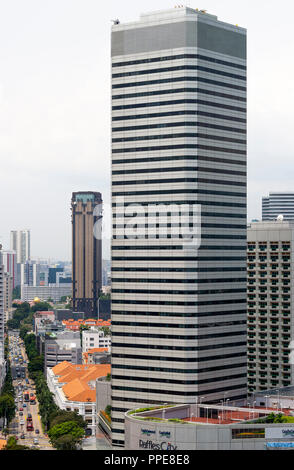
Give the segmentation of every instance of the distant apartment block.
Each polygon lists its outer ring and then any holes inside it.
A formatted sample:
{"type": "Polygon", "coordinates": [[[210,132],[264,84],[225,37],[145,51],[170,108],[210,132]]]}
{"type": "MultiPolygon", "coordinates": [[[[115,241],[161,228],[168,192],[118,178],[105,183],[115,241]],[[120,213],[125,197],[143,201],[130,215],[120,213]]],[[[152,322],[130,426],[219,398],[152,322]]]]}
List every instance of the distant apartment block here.
{"type": "Polygon", "coordinates": [[[283,215],[284,220],[294,220],[294,192],[270,192],[268,196],[262,198],[262,221],[275,220],[279,215],[283,215]]]}
{"type": "Polygon", "coordinates": [[[14,288],[16,285],[17,269],[16,256],[16,252],[11,250],[9,251],[6,250],[2,252],[3,258],[4,272],[8,274],[9,274],[12,279],[12,287],[14,288]]]}
{"type": "Polygon", "coordinates": [[[21,285],[21,300],[29,302],[34,300],[35,296],[36,297],[43,301],[47,301],[49,298],[53,300],[54,304],[60,302],[61,298],[65,296],[70,296],[72,291],[72,284],[59,284],[61,285],[41,286],[37,286],[21,285]]]}
{"type": "Polygon", "coordinates": [[[30,230],[19,230],[17,231],[15,230],[10,232],[10,249],[16,252],[16,262],[19,263],[23,263],[28,260],[30,259],[30,230]]]}
{"type": "Polygon", "coordinates": [[[270,388],[284,387],[294,383],[293,365],[290,364],[289,357],[291,350],[291,343],[294,339],[294,313],[293,292],[294,270],[294,222],[284,221],[267,221],[251,223],[248,228],[248,288],[248,389],[249,393],[266,390],[270,388]]]}

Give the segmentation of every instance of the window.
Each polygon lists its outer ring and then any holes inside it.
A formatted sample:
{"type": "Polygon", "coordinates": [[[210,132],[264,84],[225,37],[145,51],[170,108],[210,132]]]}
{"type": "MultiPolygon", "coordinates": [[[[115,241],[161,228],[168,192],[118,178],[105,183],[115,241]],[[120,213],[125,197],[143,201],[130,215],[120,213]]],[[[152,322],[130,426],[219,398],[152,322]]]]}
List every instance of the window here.
{"type": "Polygon", "coordinates": [[[249,429],[243,428],[235,428],[237,429],[232,429],[232,439],[245,439],[252,438],[256,439],[257,438],[264,439],[265,435],[265,429],[263,428],[247,428],[249,429]]]}

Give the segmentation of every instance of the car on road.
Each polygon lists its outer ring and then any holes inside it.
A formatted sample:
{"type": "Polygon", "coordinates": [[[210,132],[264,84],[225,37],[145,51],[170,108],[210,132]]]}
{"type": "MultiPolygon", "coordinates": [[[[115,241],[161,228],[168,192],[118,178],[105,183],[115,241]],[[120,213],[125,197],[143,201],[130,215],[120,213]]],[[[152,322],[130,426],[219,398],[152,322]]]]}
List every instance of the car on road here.
{"type": "Polygon", "coordinates": [[[20,406],[19,411],[23,411],[23,408],[21,407],[20,406]]]}
{"type": "Polygon", "coordinates": [[[23,406],[24,408],[27,407],[26,403],[24,403],[23,406]]]}
{"type": "Polygon", "coordinates": [[[20,420],[20,425],[24,425],[24,423],[25,425],[24,420],[20,420]]]}
{"type": "Polygon", "coordinates": [[[25,439],[25,434],[21,434],[20,438],[23,439],[25,439]]]}
{"type": "Polygon", "coordinates": [[[41,433],[40,432],[39,429],[36,429],[35,432],[37,434],[41,433]]]}
{"type": "Polygon", "coordinates": [[[33,440],[34,444],[38,444],[39,443],[38,438],[34,438],[33,440]]]}
{"type": "Polygon", "coordinates": [[[19,416],[23,416],[23,411],[19,411],[19,416]]]}

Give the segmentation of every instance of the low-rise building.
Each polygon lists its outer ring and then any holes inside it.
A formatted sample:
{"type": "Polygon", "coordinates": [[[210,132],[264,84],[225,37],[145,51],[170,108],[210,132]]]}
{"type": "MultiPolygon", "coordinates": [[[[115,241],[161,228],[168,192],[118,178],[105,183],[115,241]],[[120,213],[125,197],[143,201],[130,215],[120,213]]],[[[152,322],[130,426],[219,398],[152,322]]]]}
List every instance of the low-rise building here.
{"type": "Polygon", "coordinates": [[[80,337],[79,333],[76,333],[65,331],[58,333],[54,335],[56,337],[50,339],[46,338],[45,341],[45,370],[49,367],[51,368],[62,362],[66,361],[73,364],[82,364],[82,351],[80,337]]]}
{"type": "Polygon", "coordinates": [[[23,284],[21,286],[21,300],[29,302],[35,300],[33,299],[37,297],[43,301],[47,301],[49,298],[52,299],[54,303],[59,303],[62,297],[71,295],[72,291],[72,284],[67,284],[63,283],[58,285],[42,286],[34,286],[23,284]]]}
{"type": "Polygon", "coordinates": [[[65,361],[52,368],[47,368],[47,383],[50,390],[54,395],[54,399],[56,403],[61,409],[69,411],[75,411],[84,418],[87,423],[87,435],[96,435],[97,418],[96,397],[96,381],[98,378],[107,377],[111,370],[110,364],[88,365],[83,365],[71,364],[65,361]]]}
{"type": "Polygon", "coordinates": [[[100,327],[92,327],[88,330],[84,330],[82,333],[82,341],[83,353],[89,351],[90,349],[97,348],[106,348],[110,351],[111,343],[111,337],[109,333],[109,335],[105,334],[105,330],[104,330],[100,327]]]}
{"type": "Polygon", "coordinates": [[[125,450],[162,450],[253,450],[294,449],[294,425],[293,418],[289,417],[289,423],[268,423],[265,418],[272,413],[277,414],[278,410],[258,407],[249,408],[219,405],[191,404],[182,405],[158,406],[125,412],[125,450]]]}
{"type": "Polygon", "coordinates": [[[87,352],[83,352],[82,357],[83,355],[83,364],[102,364],[111,363],[111,357],[110,353],[109,348],[92,348],[94,349],[89,349],[87,352]]]}

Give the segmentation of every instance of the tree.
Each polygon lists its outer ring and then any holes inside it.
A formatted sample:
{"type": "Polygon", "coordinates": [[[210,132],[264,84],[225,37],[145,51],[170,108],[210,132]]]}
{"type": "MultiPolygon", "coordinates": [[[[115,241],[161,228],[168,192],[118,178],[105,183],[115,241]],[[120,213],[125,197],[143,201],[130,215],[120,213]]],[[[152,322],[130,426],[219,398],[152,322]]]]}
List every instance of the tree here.
{"type": "Polygon", "coordinates": [[[14,417],[16,408],[13,396],[9,394],[4,394],[0,396],[0,416],[7,419],[8,422],[14,417]]]}
{"type": "Polygon", "coordinates": [[[50,415],[49,420],[50,424],[50,428],[51,428],[59,424],[70,421],[76,422],[80,427],[85,428],[86,428],[87,424],[84,420],[83,417],[76,412],[74,411],[58,410],[50,415]]]}
{"type": "MultiPolygon", "coordinates": [[[[84,436],[85,432],[83,428],[78,425],[76,421],[68,421],[63,423],[56,425],[49,429],[48,435],[51,442],[53,446],[59,450],[60,438],[65,436],[69,436],[69,438],[65,440],[67,443],[69,442],[76,447],[81,441],[84,436]]],[[[60,445],[64,444],[64,439],[62,440],[60,445]]]]}
{"type": "Polygon", "coordinates": [[[76,439],[70,434],[66,434],[56,439],[54,445],[57,450],[77,450],[77,445],[78,443],[76,439]]]}
{"type": "Polygon", "coordinates": [[[17,441],[15,437],[14,436],[10,436],[8,439],[7,443],[3,450],[29,450],[29,447],[17,444],[17,441]]]}

